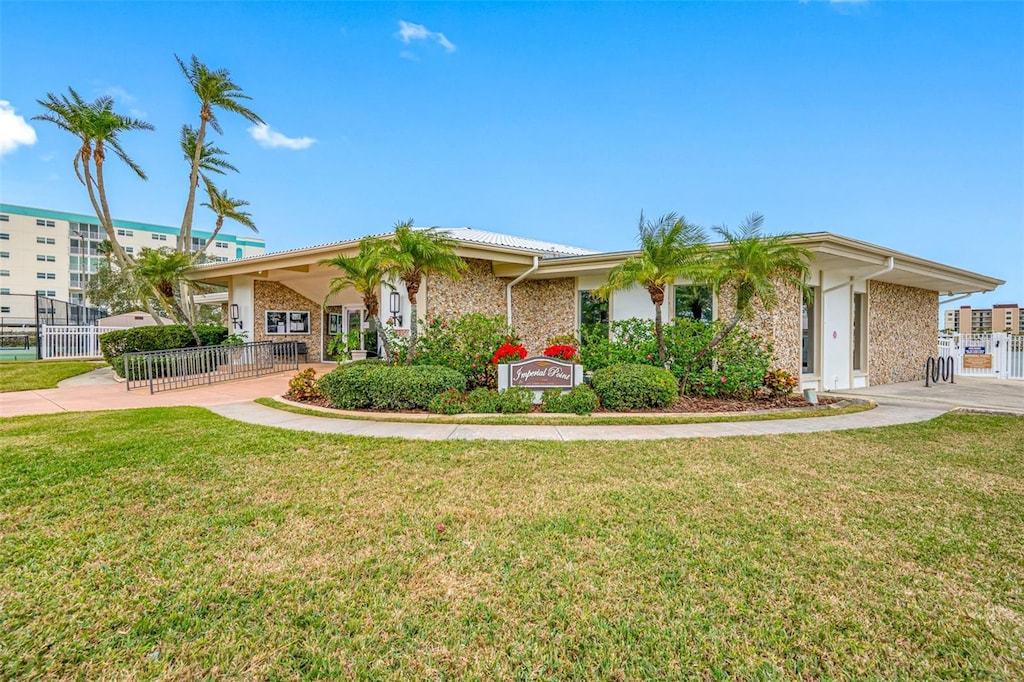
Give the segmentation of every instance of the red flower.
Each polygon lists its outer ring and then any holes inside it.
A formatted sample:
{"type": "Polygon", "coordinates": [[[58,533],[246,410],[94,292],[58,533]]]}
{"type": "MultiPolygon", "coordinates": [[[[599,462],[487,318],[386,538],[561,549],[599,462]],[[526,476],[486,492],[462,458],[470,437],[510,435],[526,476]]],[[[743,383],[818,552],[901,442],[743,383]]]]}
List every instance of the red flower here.
{"type": "Polygon", "coordinates": [[[548,357],[555,357],[567,360],[573,360],[578,356],[578,351],[574,346],[567,344],[555,344],[547,347],[543,352],[544,355],[548,357]]]}
{"type": "Polygon", "coordinates": [[[727,378],[724,376],[720,377],[720,383],[725,383],[727,382],[727,378]]]}
{"type": "Polygon", "coordinates": [[[498,364],[504,361],[513,361],[517,359],[525,359],[527,355],[527,351],[525,347],[519,344],[513,345],[509,343],[505,343],[496,350],[491,360],[492,364],[498,364]]]}
{"type": "Polygon", "coordinates": [[[442,523],[438,523],[440,524],[437,524],[436,529],[438,533],[443,533],[446,529],[446,525],[442,523]]]}

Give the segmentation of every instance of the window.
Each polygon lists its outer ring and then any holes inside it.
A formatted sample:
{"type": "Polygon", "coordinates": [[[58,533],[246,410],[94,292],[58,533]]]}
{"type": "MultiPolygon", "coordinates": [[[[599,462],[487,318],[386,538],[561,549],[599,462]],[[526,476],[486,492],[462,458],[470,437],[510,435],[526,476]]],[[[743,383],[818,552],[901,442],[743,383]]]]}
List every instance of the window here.
{"type": "Polygon", "coordinates": [[[155,233],[151,235],[151,239],[153,240],[160,241],[165,241],[167,240],[167,236],[163,234],[155,234],[155,233]]]}
{"type": "Polygon", "coordinates": [[[126,253],[131,254],[135,253],[134,252],[134,248],[131,246],[126,246],[125,249],[126,253]]]}
{"type": "Polygon", "coordinates": [[[9,233],[0,233],[0,240],[8,240],[11,238],[10,237],[9,233]]]}
{"type": "Polygon", "coordinates": [[[55,245],[55,238],[51,237],[40,237],[42,236],[36,238],[36,242],[40,244],[55,245]]]}
{"type": "Polygon", "coordinates": [[[265,312],[265,328],[267,334],[310,334],[310,313],[306,311],[269,311],[265,312]]]}
{"type": "Polygon", "coordinates": [[[707,287],[699,286],[674,286],[675,317],[697,320],[710,323],[713,318],[713,307],[711,291],[707,287]]]}
{"type": "Polygon", "coordinates": [[[134,234],[132,230],[118,229],[117,230],[117,235],[119,236],[123,236],[130,237],[134,234]]]}
{"type": "Polygon", "coordinates": [[[220,241],[216,241],[215,243],[215,247],[218,248],[229,248],[229,244],[226,242],[220,241]]]}
{"type": "Polygon", "coordinates": [[[48,290],[46,293],[47,296],[52,298],[56,296],[56,291],[52,290],[48,290]]]}
{"type": "Polygon", "coordinates": [[[804,303],[802,313],[802,374],[814,374],[816,370],[816,343],[818,324],[816,308],[818,304],[818,287],[809,287],[812,291],[812,300],[810,304],[804,303]]]}
{"type": "Polygon", "coordinates": [[[44,262],[55,262],[55,256],[51,255],[37,254],[37,261],[44,262]]]}
{"type": "Polygon", "coordinates": [[[853,317],[852,321],[853,351],[852,366],[854,371],[864,371],[866,367],[866,307],[865,303],[866,295],[862,293],[854,293],[853,302],[853,317]]]}
{"type": "Polygon", "coordinates": [[[10,253],[6,251],[0,251],[0,258],[10,258],[10,253]]]}
{"type": "Polygon", "coordinates": [[[6,214],[0,214],[0,222],[9,222],[9,216],[6,214]]]}
{"type": "Polygon", "coordinates": [[[579,293],[580,328],[581,338],[590,335],[602,336],[607,337],[609,321],[609,307],[608,300],[600,298],[594,295],[593,291],[582,289],[579,293]]]}
{"type": "Polygon", "coordinates": [[[0,276],[1,276],[5,277],[10,276],[10,271],[8,270],[0,270],[0,276]]]}
{"type": "Polygon", "coordinates": [[[0,288],[0,295],[9,295],[12,291],[8,288],[0,288]]]}
{"type": "Polygon", "coordinates": [[[0,306],[0,313],[11,313],[11,307],[9,306],[0,306]]]}
{"type": "Polygon", "coordinates": [[[37,226],[48,227],[55,227],[55,222],[51,220],[47,220],[37,219],[36,224],[37,226]]]}

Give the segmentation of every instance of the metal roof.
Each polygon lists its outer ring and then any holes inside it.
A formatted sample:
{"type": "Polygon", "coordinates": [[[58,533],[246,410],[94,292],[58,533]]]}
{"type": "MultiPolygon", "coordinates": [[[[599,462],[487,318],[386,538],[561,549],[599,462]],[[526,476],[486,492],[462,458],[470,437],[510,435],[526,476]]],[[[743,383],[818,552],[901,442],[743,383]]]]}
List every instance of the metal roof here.
{"type": "Polygon", "coordinates": [[[598,251],[546,241],[526,238],[468,227],[461,227],[457,228],[434,228],[452,238],[460,241],[487,244],[493,246],[513,248],[536,251],[553,256],[582,255],[596,254],[598,251]]]}

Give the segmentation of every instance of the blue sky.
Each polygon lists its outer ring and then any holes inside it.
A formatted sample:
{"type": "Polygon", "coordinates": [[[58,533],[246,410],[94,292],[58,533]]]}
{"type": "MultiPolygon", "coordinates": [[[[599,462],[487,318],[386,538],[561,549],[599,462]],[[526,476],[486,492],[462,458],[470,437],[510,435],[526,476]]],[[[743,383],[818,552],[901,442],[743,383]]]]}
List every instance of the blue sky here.
{"type": "Polygon", "coordinates": [[[772,232],[830,231],[1008,280],[996,293],[966,300],[973,305],[1024,301],[1024,3],[767,2],[763,3],[589,4],[165,2],[3,2],[0,30],[0,141],[3,202],[83,212],[91,208],[71,169],[74,140],[45,123],[18,121],[40,113],[36,100],[71,85],[88,98],[110,93],[123,113],[135,112],[158,130],[127,135],[122,142],[151,178],[147,183],[113,171],[109,193],[116,218],[173,225],[180,223],[188,172],[176,145],[180,125],[197,121],[197,107],[172,57],[195,55],[212,67],[228,68],[270,128],[253,131],[240,117],[221,116],[225,134],[217,140],[241,172],[222,181],[231,195],[246,199],[271,251],[384,232],[397,220],[414,217],[418,225],[471,226],[606,250],[632,248],[640,209],[652,216],[674,210],[703,225],[738,224],[751,210],[763,213],[772,232]]]}

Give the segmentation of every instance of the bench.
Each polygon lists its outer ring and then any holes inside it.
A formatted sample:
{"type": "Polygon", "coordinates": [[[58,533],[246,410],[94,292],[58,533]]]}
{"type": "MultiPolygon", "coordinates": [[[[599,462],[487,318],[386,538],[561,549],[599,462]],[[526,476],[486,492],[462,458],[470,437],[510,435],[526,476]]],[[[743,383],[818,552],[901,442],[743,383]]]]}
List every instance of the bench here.
{"type": "Polygon", "coordinates": [[[299,359],[304,363],[308,363],[308,348],[306,342],[289,341],[283,342],[274,342],[273,347],[274,355],[275,359],[289,355],[294,352],[299,359]],[[294,351],[292,349],[294,346],[294,351]]]}

